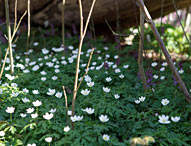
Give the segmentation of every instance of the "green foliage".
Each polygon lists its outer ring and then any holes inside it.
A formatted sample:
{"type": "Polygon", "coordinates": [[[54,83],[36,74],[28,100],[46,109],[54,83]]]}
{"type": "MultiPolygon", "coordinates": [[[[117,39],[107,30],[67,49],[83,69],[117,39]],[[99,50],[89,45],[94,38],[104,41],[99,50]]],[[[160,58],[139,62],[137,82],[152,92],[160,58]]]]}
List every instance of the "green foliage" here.
{"type": "MultiPolygon", "coordinates": [[[[163,24],[161,29],[161,25],[159,24],[156,25],[156,26],[168,51],[171,52],[181,54],[186,53],[189,55],[190,55],[191,47],[190,49],[189,42],[187,42],[186,38],[183,31],[181,27],[173,27],[172,25],[168,24],[163,24]]],[[[144,48],[148,50],[153,50],[153,49],[157,52],[159,52],[160,49],[158,43],[153,34],[150,27],[149,27],[145,29],[145,42],[144,48]]],[[[138,35],[137,35],[134,40],[134,43],[136,43],[138,39],[138,35]]],[[[188,39],[189,38],[189,34],[187,34],[188,39]]]]}
{"type": "MultiPolygon", "coordinates": [[[[7,77],[3,76],[0,88],[0,131],[5,131],[5,136],[0,138],[0,145],[11,145],[15,146],[24,145],[35,143],[41,146],[47,146],[46,137],[52,137],[51,146],[79,146],[83,145],[94,146],[123,146],[130,145],[130,140],[135,137],[140,137],[151,136],[155,139],[155,143],[149,145],[160,146],[166,146],[170,145],[187,146],[191,145],[191,105],[186,103],[184,97],[173,80],[171,71],[167,65],[164,71],[160,71],[161,66],[160,62],[156,67],[151,67],[152,60],[148,60],[145,66],[147,77],[150,81],[148,90],[144,92],[138,73],[137,59],[130,54],[137,47],[137,43],[116,52],[114,44],[104,44],[101,40],[95,43],[96,48],[90,67],[95,67],[89,70],[88,75],[95,84],[92,88],[87,85],[87,81],[83,81],[78,93],[76,103],[76,115],[84,116],[81,121],[75,122],[75,126],[74,130],[64,131],[65,126],[71,127],[71,120],[67,118],[64,95],[60,98],[54,96],[47,95],[48,89],[54,89],[58,92],[62,92],[62,85],[66,87],[68,99],[69,111],[71,109],[73,85],[75,73],[76,62],[74,50],[77,46],[78,38],[71,38],[67,40],[67,44],[74,46],[74,49],[69,49],[65,52],[56,52],[51,48],[59,46],[59,42],[58,37],[50,37],[43,41],[39,39],[39,46],[33,46],[34,50],[27,58],[31,60],[27,62],[23,51],[18,50],[14,53],[15,59],[17,65],[22,64],[26,68],[16,67],[15,80],[9,80],[7,77]],[[160,124],[158,115],[179,116],[181,120],[176,123],[171,120],[171,124],[160,124]],[[31,118],[31,114],[27,114],[25,118],[21,118],[20,113],[26,114],[26,109],[33,107],[38,116],[36,119],[31,118]],[[56,112],[51,120],[47,120],[43,118],[44,113],[56,108],[56,112]],[[15,111],[12,115],[13,120],[9,119],[11,115],[6,112],[7,107],[15,107],[15,111]],[[109,122],[101,122],[98,117],[102,114],[108,116],[109,122]],[[81,110],[91,106],[95,111],[91,115],[83,111],[81,110]],[[37,108],[33,106],[32,102],[37,100],[41,101],[42,105],[37,108]],[[164,107],[160,102],[166,98],[171,102],[164,107]],[[47,47],[49,51],[48,54],[40,53],[42,47],[47,47]],[[86,97],[80,92],[85,89],[91,90],[86,97]],[[134,102],[142,96],[147,98],[138,104],[134,102]],[[119,54],[120,64],[115,66],[116,59],[113,58],[119,54]],[[109,141],[103,141],[103,133],[109,135],[109,141]],[[107,59],[107,66],[111,62],[115,62],[111,67],[103,66],[107,59]],[[109,87],[111,90],[107,93],[103,91],[103,87],[109,87]],[[34,95],[32,90],[38,90],[40,94],[34,95]],[[25,97],[31,101],[26,103],[22,102],[25,97]],[[34,65],[38,65],[39,69],[34,72],[34,65]],[[113,78],[110,82],[105,81],[107,77],[113,78]],[[48,62],[54,63],[52,67],[47,66],[48,62]],[[153,78],[155,74],[159,76],[158,80],[153,78]],[[120,97],[118,100],[114,97],[117,93],[120,97]],[[73,55],[73,62],[68,63],[71,57],[73,55]],[[24,87],[28,89],[29,93],[23,91],[24,87]],[[55,70],[58,66],[60,72],[56,73],[55,70]],[[42,70],[46,72],[46,76],[41,74],[42,70]],[[27,68],[31,72],[23,73],[27,68]],[[55,80],[51,79],[54,75],[58,78],[55,80]],[[46,81],[42,81],[41,77],[46,77],[46,81]],[[159,79],[161,76],[165,76],[164,80],[159,79]],[[107,45],[109,49],[103,49],[107,45]],[[68,64],[63,64],[64,60],[68,64]],[[124,67],[124,65],[129,65],[129,67],[124,67]],[[120,68],[120,72],[115,71],[120,68]],[[16,97],[15,93],[20,93],[16,97]],[[102,65],[100,69],[96,68],[102,65]],[[125,55],[129,58],[124,57],[125,55]]],[[[177,40],[178,43],[173,45],[185,46],[186,42],[179,40],[180,32],[176,29],[168,27],[163,40],[177,40]]],[[[182,77],[188,88],[191,81],[189,63],[182,63],[177,62],[176,66],[180,71],[180,63],[184,71],[182,77]]],[[[88,38],[83,48],[83,54],[81,57],[81,64],[87,64],[89,57],[85,55],[90,47],[88,38]]],[[[82,77],[85,72],[85,66],[80,66],[80,71],[79,76],[82,77]]],[[[152,36],[151,45],[156,46],[155,41],[152,36]]],[[[16,50],[23,43],[18,42],[16,50]]],[[[169,42],[169,49],[175,47],[169,42]]],[[[7,67],[4,74],[10,74],[7,67]]],[[[37,37],[34,42],[38,41],[37,37]]]]}

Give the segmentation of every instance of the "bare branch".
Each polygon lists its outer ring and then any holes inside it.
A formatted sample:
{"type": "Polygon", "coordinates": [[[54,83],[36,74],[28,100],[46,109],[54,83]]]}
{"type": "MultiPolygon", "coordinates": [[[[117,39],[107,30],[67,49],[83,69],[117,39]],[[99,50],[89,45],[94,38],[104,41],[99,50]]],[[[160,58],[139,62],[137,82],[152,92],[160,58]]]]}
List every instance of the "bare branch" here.
{"type": "Polygon", "coordinates": [[[113,31],[113,30],[106,19],[105,20],[105,21],[110,30],[113,34],[113,35],[123,37],[127,37],[131,35],[135,35],[133,32],[129,34],[120,34],[113,31]]]}
{"type": "Polygon", "coordinates": [[[88,74],[89,68],[93,54],[93,53],[95,49],[93,47],[89,58],[89,59],[86,69],[86,71],[81,80],[80,79],[80,83],[78,85],[77,90],[78,90],[85,76],[88,74]]]}
{"type": "Polygon", "coordinates": [[[0,80],[1,80],[5,66],[6,60],[8,55],[9,49],[10,48],[7,48],[6,53],[5,55],[3,64],[1,69],[0,76],[0,80]]]}
{"type": "Polygon", "coordinates": [[[14,27],[14,31],[16,29],[17,21],[17,0],[15,0],[15,18],[14,27]]]}
{"type": "Polygon", "coordinates": [[[178,73],[174,64],[164,44],[163,40],[162,40],[158,31],[156,28],[154,23],[150,15],[148,10],[144,4],[142,0],[137,0],[137,1],[139,4],[139,6],[143,11],[145,15],[147,21],[148,21],[151,28],[155,37],[158,42],[160,47],[163,52],[169,66],[175,77],[177,82],[179,83],[180,87],[182,90],[185,96],[187,101],[190,102],[191,98],[191,96],[190,96],[186,87],[183,81],[178,73]]]}
{"type": "Polygon", "coordinates": [[[20,19],[18,25],[17,23],[16,29],[14,29],[12,36],[12,40],[13,40],[16,33],[17,32],[20,25],[22,21],[22,20],[27,13],[27,11],[25,11],[20,19]]]}
{"type": "Polygon", "coordinates": [[[83,21],[82,6],[81,0],[79,0],[80,15],[81,27],[80,44],[79,42],[78,53],[76,67],[76,72],[74,86],[73,96],[72,103],[72,115],[74,115],[75,109],[75,102],[77,94],[78,84],[79,71],[80,57],[82,47],[84,38],[86,33],[87,29],[92,13],[96,0],[93,0],[88,16],[88,18],[87,18],[84,30],[82,32],[83,26],[83,21]]]}

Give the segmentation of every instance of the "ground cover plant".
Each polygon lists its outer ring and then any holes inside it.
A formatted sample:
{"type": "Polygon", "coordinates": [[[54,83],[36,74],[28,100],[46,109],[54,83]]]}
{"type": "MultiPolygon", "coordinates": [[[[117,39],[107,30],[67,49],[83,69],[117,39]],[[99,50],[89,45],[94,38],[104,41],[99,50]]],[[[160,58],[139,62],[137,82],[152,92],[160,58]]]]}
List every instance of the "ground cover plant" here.
{"type": "MultiPolygon", "coordinates": [[[[31,48],[28,52],[18,49],[23,47],[22,40],[18,40],[17,45],[13,45],[14,50],[15,70],[15,74],[11,76],[10,72],[9,59],[7,59],[4,75],[0,82],[0,145],[15,146],[20,145],[33,146],[37,145],[44,146],[48,145],[55,146],[79,146],[83,145],[102,146],[120,146],[133,145],[134,141],[142,145],[147,145],[145,141],[152,141],[149,145],[164,146],[172,145],[187,146],[191,145],[191,105],[186,102],[184,96],[180,90],[165,60],[157,60],[147,59],[144,63],[145,72],[149,89],[145,92],[138,72],[137,57],[136,49],[138,48],[137,37],[133,40],[134,44],[123,47],[121,50],[116,50],[116,44],[107,44],[101,39],[95,42],[91,42],[87,36],[81,54],[79,80],[84,75],[92,48],[92,45],[95,49],[89,68],[89,71],[81,85],[77,94],[75,115],[72,116],[71,111],[73,84],[75,77],[76,60],[78,51],[77,46],[79,40],[75,37],[66,38],[65,42],[67,47],[60,47],[60,38],[55,36],[43,37],[46,32],[41,31],[42,35],[37,35],[41,37],[34,38],[31,48]],[[65,105],[65,99],[63,89],[64,85],[68,98],[68,112],[65,105]],[[71,121],[75,124],[72,130],[71,121]]],[[[190,89],[191,83],[191,79],[190,75],[191,69],[189,61],[184,61],[174,60],[175,65],[186,85],[190,89]]],[[[150,43],[146,42],[145,47],[151,48],[155,40],[150,39],[150,43]]],[[[172,29],[174,34],[178,33],[177,29],[172,29]]],[[[6,45],[1,45],[2,48],[6,48],[6,45]]],[[[144,35],[152,34],[149,32],[144,35]]],[[[132,31],[137,32],[133,28],[132,31]]],[[[185,41],[182,45],[186,45],[185,41]]]]}

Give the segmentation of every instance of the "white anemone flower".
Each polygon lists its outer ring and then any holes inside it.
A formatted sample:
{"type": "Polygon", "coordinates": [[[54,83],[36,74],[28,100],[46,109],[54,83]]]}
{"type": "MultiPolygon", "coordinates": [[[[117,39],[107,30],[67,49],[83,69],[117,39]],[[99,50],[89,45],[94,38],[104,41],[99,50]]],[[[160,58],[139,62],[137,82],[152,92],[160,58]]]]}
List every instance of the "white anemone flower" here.
{"type": "Polygon", "coordinates": [[[22,71],[24,72],[22,73],[27,73],[31,72],[27,69],[22,71]]]}
{"type": "Polygon", "coordinates": [[[48,120],[52,119],[54,115],[52,113],[48,114],[50,113],[45,113],[45,115],[43,115],[43,118],[47,120],[48,120]]]}
{"type": "Polygon", "coordinates": [[[135,100],[134,102],[137,104],[141,103],[140,102],[140,100],[135,100]]]}
{"type": "Polygon", "coordinates": [[[162,65],[163,66],[167,66],[168,65],[167,62],[163,62],[162,65]]]}
{"type": "Polygon", "coordinates": [[[57,76],[53,76],[52,79],[53,80],[57,80],[58,77],[57,76]]]}
{"type": "Polygon", "coordinates": [[[43,104],[42,103],[42,102],[38,100],[37,100],[33,102],[32,101],[33,106],[38,107],[43,104]]]}
{"type": "Polygon", "coordinates": [[[158,119],[159,123],[164,124],[169,124],[170,123],[169,118],[169,116],[161,115],[163,116],[159,116],[159,121],[158,119]]]}
{"type": "Polygon", "coordinates": [[[12,97],[16,97],[20,94],[18,92],[14,92],[12,93],[11,94],[12,97]]]}
{"type": "Polygon", "coordinates": [[[0,131],[0,137],[4,137],[5,136],[5,132],[4,131],[0,131]]]}
{"type": "Polygon", "coordinates": [[[83,118],[83,116],[79,116],[75,115],[73,116],[72,116],[69,118],[73,121],[71,122],[81,121],[83,118]]]}
{"type": "Polygon", "coordinates": [[[142,96],[140,98],[139,96],[139,101],[142,102],[144,102],[146,98],[147,97],[142,96]]]}
{"type": "Polygon", "coordinates": [[[24,93],[29,93],[29,90],[25,88],[22,90],[24,93]]]}
{"type": "Polygon", "coordinates": [[[180,119],[181,118],[177,116],[175,117],[171,117],[171,120],[174,122],[178,122],[180,119]]]}
{"type": "Polygon", "coordinates": [[[119,99],[120,97],[120,95],[119,94],[115,94],[114,97],[115,99],[119,99]]]}
{"type": "Polygon", "coordinates": [[[167,99],[162,99],[161,104],[164,106],[168,105],[170,101],[167,99]]]}
{"type": "Polygon", "coordinates": [[[153,75],[154,80],[155,79],[158,79],[158,75],[154,74],[156,75],[153,75]]]}
{"type": "Polygon", "coordinates": [[[36,113],[32,114],[31,113],[31,118],[35,119],[36,118],[38,117],[38,114],[36,113]]]}
{"type": "Polygon", "coordinates": [[[11,76],[10,74],[5,74],[5,78],[6,76],[10,81],[11,79],[11,81],[15,79],[15,76],[11,76]]]}
{"type": "Polygon", "coordinates": [[[36,95],[37,94],[39,94],[39,91],[37,90],[32,90],[32,93],[36,95]]]}
{"type": "Polygon", "coordinates": [[[52,113],[55,113],[56,111],[56,107],[55,109],[52,109],[48,112],[52,113]]]}
{"type": "Polygon", "coordinates": [[[33,112],[34,112],[34,108],[29,108],[25,110],[27,111],[26,112],[29,114],[33,112]]]}
{"type": "Polygon", "coordinates": [[[34,42],[33,44],[34,46],[38,46],[40,44],[38,42],[34,42]]]}
{"type": "Polygon", "coordinates": [[[180,71],[179,69],[179,74],[183,74],[184,72],[184,70],[182,68],[180,71]]]}
{"type": "Polygon", "coordinates": [[[46,77],[41,77],[41,81],[46,81],[46,77]]]}
{"type": "Polygon", "coordinates": [[[130,65],[124,65],[123,68],[127,69],[129,66],[130,65]]]}
{"type": "Polygon", "coordinates": [[[160,69],[161,72],[165,71],[165,67],[163,67],[161,68],[160,69]]]}
{"type": "Polygon", "coordinates": [[[120,73],[119,78],[123,79],[125,77],[122,73],[121,75],[120,73]]]}
{"type": "Polygon", "coordinates": [[[36,64],[32,69],[33,71],[37,71],[39,68],[38,64],[37,66],[36,64]]]}
{"type": "Polygon", "coordinates": [[[53,142],[52,141],[52,137],[48,137],[44,139],[46,140],[45,141],[49,143],[53,142]]]}
{"type": "Polygon", "coordinates": [[[64,127],[64,132],[66,132],[70,131],[70,127],[69,126],[65,126],[67,127],[64,127]]]}
{"type": "Polygon", "coordinates": [[[107,77],[105,80],[108,82],[112,81],[112,78],[111,77],[107,77]]]}
{"type": "Polygon", "coordinates": [[[110,88],[106,87],[103,87],[103,91],[107,93],[110,92],[110,88]]]}
{"type": "Polygon", "coordinates": [[[55,89],[49,89],[51,88],[47,89],[50,90],[46,93],[51,96],[55,94],[56,90],[55,92],[55,89]]]}
{"type": "Polygon", "coordinates": [[[109,119],[107,115],[103,115],[99,116],[99,118],[101,122],[105,122],[109,121],[109,119]]]}
{"type": "Polygon", "coordinates": [[[15,107],[7,107],[6,110],[6,112],[11,114],[14,113],[15,107]]]}
{"type": "Polygon", "coordinates": [[[121,70],[117,68],[116,70],[115,68],[115,73],[120,73],[121,71],[121,70]]]}
{"type": "Polygon", "coordinates": [[[93,108],[89,108],[87,107],[84,111],[88,113],[89,114],[93,114],[94,113],[94,109],[93,108]]]}
{"type": "Polygon", "coordinates": [[[72,115],[72,111],[68,110],[67,114],[70,116],[72,115]]]}
{"type": "Polygon", "coordinates": [[[62,96],[62,92],[58,92],[54,95],[58,98],[61,98],[62,96]]]}
{"type": "Polygon", "coordinates": [[[39,72],[42,74],[40,75],[44,75],[48,74],[44,71],[39,72]]]}
{"type": "Polygon", "coordinates": [[[110,137],[109,135],[105,134],[104,133],[102,137],[104,141],[109,141],[110,137]]]}
{"type": "Polygon", "coordinates": [[[86,89],[84,90],[82,90],[81,93],[82,94],[85,96],[87,96],[90,92],[90,90],[86,89]]]}
{"type": "Polygon", "coordinates": [[[28,114],[20,113],[20,116],[23,118],[25,118],[27,115],[28,114]]]}
{"type": "Polygon", "coordinates": [[[155,67],[159,64],[157,62],[153,62],[151,65],[153,67],[155,67]]]}
{"type": "Polygon", "coordinates": [[[93,87],[94,86],[94,82],[87,82],[88,87],[93,87]]]}
{"type": "Polygon", "coordinates": [[[26,98],[22,98],[22,100],[25,104],[26,103],[31,101],[29,99],[25,97],[26,98]]]}
{"type": "Polygon", "coordinates": [[[161,76],[160,79],[163,80],[165,79],[165,76],[161,76]]]}
{"type": "Polygon", "coordinates": [[[91,82],[92,80],[90,76],[86,75],[84,79],[85,79],[86,82],[91,82]]]}

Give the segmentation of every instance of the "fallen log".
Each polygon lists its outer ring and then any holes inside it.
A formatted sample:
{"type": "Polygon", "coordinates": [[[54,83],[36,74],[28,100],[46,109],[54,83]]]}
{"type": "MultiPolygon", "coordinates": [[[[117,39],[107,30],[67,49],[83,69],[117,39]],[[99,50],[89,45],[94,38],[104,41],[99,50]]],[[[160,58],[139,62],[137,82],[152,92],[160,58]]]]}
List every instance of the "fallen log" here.
{"type": "MultiPolygon", "coordinates": [[[[105,20],[106,18],[111,25],[115,26],[116,22],[116,2],[118,6],[118,17],[120,25],[122,28],[138,24],[139,18],[139,10],[135,3],[135,0],[98,0],[95,7],[93,14],[93,18],[95,25],[100,26],[105,26],[105,20]]],[[[45,22],[50,24],[51,23],[61,27],[62,23],[62,0],[31,0],[31,16],[32,22],[37,24],[44,25],[45,22]]],[[[70,26],[73,24],[79,25],[80,20],[79,11],[77,0],[66,0],[65,9],[65,22],[66,26],[70,26]]],[[[152,17],[155,18],[160,17],[161,13],[162,0],[145,0],[145,4],[147,7],[152,17]]],[[[175,11],[173,5],[172,0],[164,0],[163,14],[165,15],[171,12],[175,11]]],[[[27,8],[27,0],[18,0],[18,14],[22,15],[27,8]]],[[[87,18],[88,12],[90,8],[91,0],[82,0],[83,6],[84,18],[87,18]]],[[[178,9],[187,7],[191,4],[191,0],[175,0],[178,9]]],[[[4,0],[0,0],[0,17],[5,19],[4,8],[4,0]]],[[[14,17],[14,0],[10,1],[10,11],[14,17]]]]}

